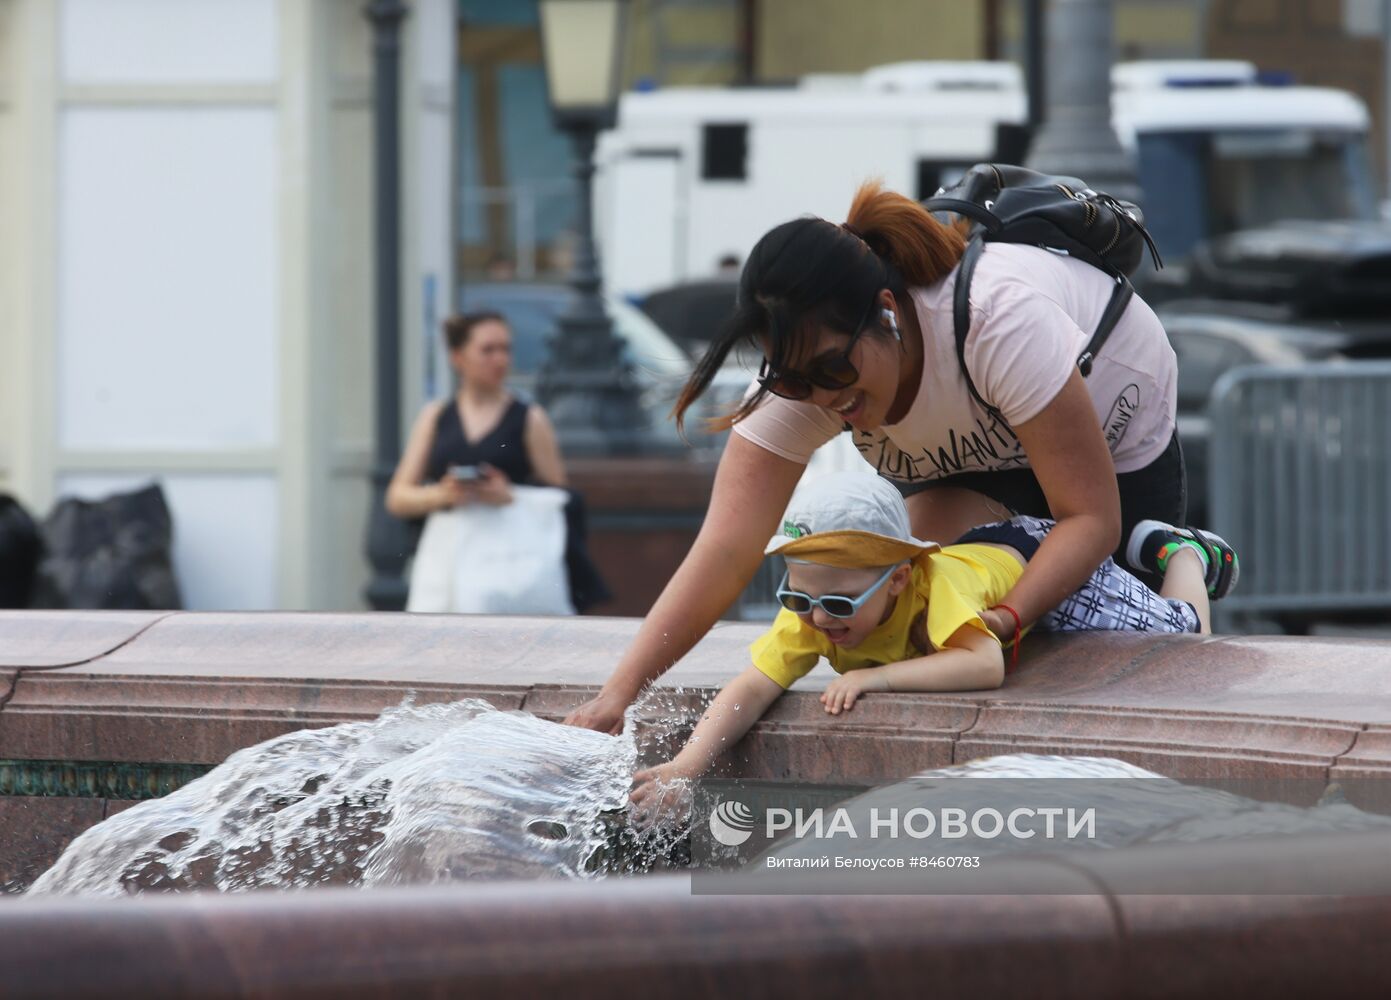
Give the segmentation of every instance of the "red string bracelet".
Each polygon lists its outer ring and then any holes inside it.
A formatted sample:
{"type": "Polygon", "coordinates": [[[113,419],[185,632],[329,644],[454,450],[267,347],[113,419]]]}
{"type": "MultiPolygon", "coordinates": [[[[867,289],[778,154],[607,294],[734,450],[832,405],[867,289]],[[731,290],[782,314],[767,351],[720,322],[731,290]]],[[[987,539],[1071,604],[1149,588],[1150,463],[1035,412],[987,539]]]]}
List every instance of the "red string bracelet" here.
{"type": "Polygon", "coordinates": [[[1012,649],[1010,669],[1012,671],[1017,667],[1019,650],[1022,639],[1022,620],[1019,614],[1009,605],[997,604],[990,610],[1006,610],[1014,620],[1015,626],[1012,649]]]}

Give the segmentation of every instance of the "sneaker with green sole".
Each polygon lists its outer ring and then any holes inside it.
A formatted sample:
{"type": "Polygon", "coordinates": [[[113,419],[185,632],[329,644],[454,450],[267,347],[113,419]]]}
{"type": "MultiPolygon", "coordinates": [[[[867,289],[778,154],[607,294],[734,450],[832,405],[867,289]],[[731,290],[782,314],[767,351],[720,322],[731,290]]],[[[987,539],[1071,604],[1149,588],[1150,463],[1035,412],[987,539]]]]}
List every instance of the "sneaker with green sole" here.
{"type": "Polygon", "coordinates": [[[1233,547],[1220,536],[1194,528],[1182,528],[1157,520],[1145,520],[1138,523],[1131,532],[1126,549],[1126,560],[1131,567],[1141,572],[1162,575],[1167,567],[1167,559],[1176,550],[1176,546],[1187,545],[1197,548],[1205,559],[1205,582],[1211,600],[1219,600],[1231,592],[1239,578],[1239,560],[1233,547]]]}

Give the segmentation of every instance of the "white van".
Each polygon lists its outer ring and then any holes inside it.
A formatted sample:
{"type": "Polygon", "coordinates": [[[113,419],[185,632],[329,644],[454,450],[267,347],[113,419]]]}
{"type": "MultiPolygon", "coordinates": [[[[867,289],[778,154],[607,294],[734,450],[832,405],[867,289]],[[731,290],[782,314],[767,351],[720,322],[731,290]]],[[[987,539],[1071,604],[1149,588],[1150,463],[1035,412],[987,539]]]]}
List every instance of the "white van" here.
{"type": "MultiPolygon", "coordinates": [[[[1014,63],[915,62],[880,67],[861,74],[808,76],[792,88],[674,89],[624,94],[616,128],[602,135],[596,156],[596,217],[607,285],[618,294],[634,298],[670,284],[709,277],[725,257],[743,258],[762,234],[780,222],[809,213],[840,221],[859,182],[880,177],[889,188],[924,199],[978,161],[1018,161],[1024,152],[1026,100],[1022,76],[1014,63]]],[[[1182,256],[1202,237],[1292,217],[1366,217],[1375,212],[1375,189],[1365,151],[1369,119],[1365,105],[1352,94],[1332,89],[1271,84],[1251,63],[1232,61],[1171,61],[1121,64],[1113,68],[1113,124],[1123,145],[1135,155],[1149,226],[1165,255],[1182,256]]]]}

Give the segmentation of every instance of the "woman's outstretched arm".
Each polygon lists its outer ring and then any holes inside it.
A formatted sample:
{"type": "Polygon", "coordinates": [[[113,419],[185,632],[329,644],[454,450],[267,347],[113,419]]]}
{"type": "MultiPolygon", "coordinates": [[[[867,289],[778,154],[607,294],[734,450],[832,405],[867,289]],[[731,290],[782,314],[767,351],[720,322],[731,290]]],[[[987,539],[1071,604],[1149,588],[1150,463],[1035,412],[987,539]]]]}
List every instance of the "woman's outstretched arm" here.
{"type": "Polygon", "coordinates": [[[566,723],[607,732],[621,731],[624,711],[644,687],[675,664],[709,629],[734,602],[753,577],[804,468],[749,441],[738,434],[731,434],[719,464],[707,516],[691,549],[645,619],[638,634],[597,696],[571,712],[566,723]]]}

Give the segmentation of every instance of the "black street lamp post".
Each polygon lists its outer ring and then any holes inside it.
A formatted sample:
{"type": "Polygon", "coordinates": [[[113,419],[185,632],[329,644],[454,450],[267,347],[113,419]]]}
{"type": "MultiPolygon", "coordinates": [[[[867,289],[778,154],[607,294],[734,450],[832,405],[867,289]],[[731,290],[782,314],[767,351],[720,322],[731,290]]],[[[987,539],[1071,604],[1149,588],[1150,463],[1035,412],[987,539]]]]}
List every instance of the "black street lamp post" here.
{"type": "Polygon", "coordinates": [[[403,610],[408,592],[403,572],[409,549],[409,533],[406,524],[385,510],[385,493],[399,456],[400,440],[400,136],[399,105],[401,25],[410,10],[403,0],[371,0],[363,10],[373,27],[374,67],[373,95],[374,127],[374,220],[376,383],[375,459],[372,476],[373,502],[366,545],[373,573],[365,594],[374,610],[403,610]]]}
{"type": "Polygon", "coordinates": [[[570,135],[574,153],[573,173],[578,182],[577,247],[570,281],[575,293],[569,308],[558,320],[558,331],[540,378],[537,394],[550,413],[565,453],[575,455],[634,454],[643,451],[649,424],[640,404],[636,382],[601,298],[601,272],[593,234],[593,163],[598,131],[615,123],[619,90],[624,18],[628,0],[540,0],[540,22],[549,101],[556,125],[570,135]]]}

